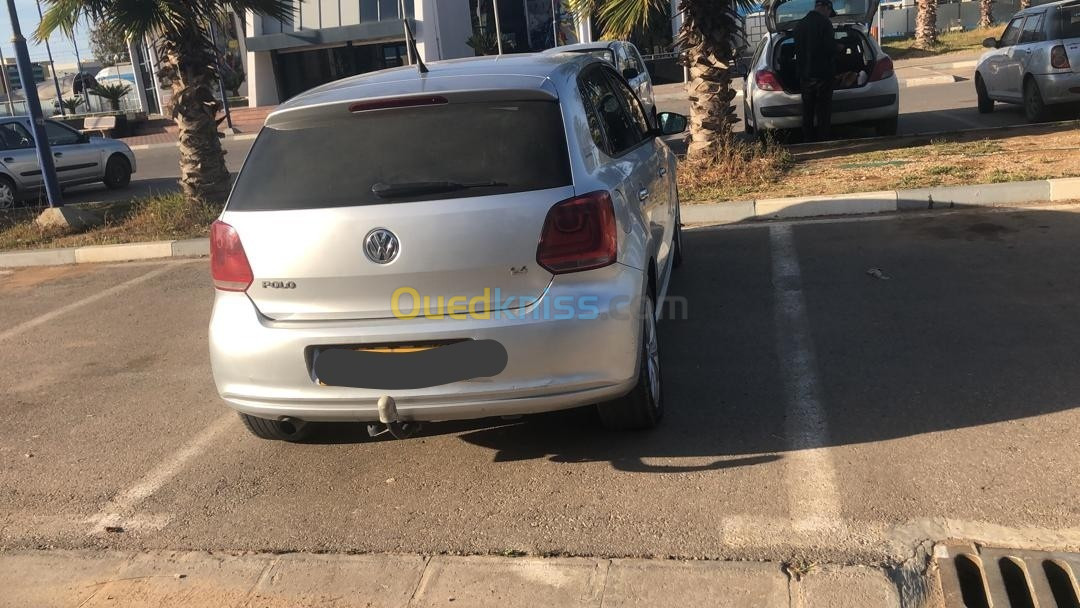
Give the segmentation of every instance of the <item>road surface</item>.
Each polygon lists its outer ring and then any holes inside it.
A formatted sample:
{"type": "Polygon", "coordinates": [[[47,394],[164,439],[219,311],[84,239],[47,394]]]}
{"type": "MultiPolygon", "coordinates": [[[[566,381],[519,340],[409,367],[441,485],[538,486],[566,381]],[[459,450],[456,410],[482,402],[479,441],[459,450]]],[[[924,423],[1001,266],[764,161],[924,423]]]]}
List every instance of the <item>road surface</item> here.
{"type": "Polygon", "coordinates": [[[431,424],[420,437],[401,441],[370,440],[360,424],[332,425],[310,444],[287,444],[255,440],[216,396],[208,361],[206,331],[212,296],[206,260],[26,269],[0,274],[0,419],[0,548],[66,548],[439,553],[510,553],[868,562],[904,560],[922,540],[948,535],[1007,546],[1024,543],[1080,546],[1080,408],[1080,331],[1075,312],[1080,293],[1080,212],[1035,208],[1008,212],[941,212],[884,219],[823,221],[687,231],[685,264],[675,273],[670,294],[686,303],[686,317],[664,319],[660,340],[668,413],[659,430],[640,433],[604,433],[587,409],[511,420],[431,424]]]}

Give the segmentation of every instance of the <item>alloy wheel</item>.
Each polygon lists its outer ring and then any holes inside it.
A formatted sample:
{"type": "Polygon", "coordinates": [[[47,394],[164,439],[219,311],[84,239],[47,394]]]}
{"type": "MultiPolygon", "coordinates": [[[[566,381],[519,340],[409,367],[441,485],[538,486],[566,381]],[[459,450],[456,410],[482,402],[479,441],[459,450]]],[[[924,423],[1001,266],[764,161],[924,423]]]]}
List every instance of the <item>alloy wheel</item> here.
{"type": "Polygon", "coordinates": [[[15,198],[13,190],[10,185],[5,182],[0,181],[0,209],[6,210],[14,207],[15,203],[15,198]]]}
{"type": "Polygon", "coordinates": [[[658,342],[654,307],[650,298],[645,308],[644,347],[647,360],[646,370],[648,375],[648,380],[650,395],[654,407],[659,407],[660,401],[660,363],[658,351],[658,342]]]}

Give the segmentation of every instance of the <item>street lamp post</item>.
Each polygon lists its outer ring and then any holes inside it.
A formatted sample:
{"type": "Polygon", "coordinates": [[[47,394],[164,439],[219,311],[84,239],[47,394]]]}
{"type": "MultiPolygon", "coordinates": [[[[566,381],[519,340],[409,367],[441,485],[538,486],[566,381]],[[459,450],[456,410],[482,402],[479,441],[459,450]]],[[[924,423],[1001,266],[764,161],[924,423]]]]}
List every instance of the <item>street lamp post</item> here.
{"type": "Polygon", "coordinates": [[[63,207],[61,193],[57,180],[55,167],[52,153],[45,130],[45,122],[43,117],[25,38],[22,33],[14,0],[6,0],[13,33],[11,40],[15,49],[18,72],[23,88],[30,117],[30,123],[40,168],[43,176],[49,207],[63,207]]]}

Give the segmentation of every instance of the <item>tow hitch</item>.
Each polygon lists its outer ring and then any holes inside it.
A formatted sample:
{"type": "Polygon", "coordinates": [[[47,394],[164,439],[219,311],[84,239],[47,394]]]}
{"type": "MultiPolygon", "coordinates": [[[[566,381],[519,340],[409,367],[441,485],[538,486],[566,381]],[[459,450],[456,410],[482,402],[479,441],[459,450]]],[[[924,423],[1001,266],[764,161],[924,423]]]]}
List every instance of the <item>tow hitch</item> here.
{"type": "Polygon", "coordinates": [[[402,421],[398,413],[395,400],[388,395],[384,395],[378,400],[379,423],[369,423],[366,428],[370,437],[375,438],[387,433],[398,439],[407,439],[417,434],[423,425],[419,422],[402,421]]]}

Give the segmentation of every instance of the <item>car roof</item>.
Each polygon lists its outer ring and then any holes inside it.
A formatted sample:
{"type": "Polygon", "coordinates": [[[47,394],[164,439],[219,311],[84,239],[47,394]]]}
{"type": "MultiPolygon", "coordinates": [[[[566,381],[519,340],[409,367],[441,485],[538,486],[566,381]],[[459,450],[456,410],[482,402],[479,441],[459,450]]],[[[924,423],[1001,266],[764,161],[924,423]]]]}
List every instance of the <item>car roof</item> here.
{"type": "Polygon", "coordinates": [[[1029,7],[1014,14],[1014,17],[1036,13],[1042,13],[1049,9],[1080,5],[1080,0],[1057,0],[1057,1],[1045,3],[1029,7]]]}
{"type": "Polygon", "coordinates": [[[357,75],[316,87],[281,104],[270,116],[306,107],[364,99],[413,95],[418,94],[500,90],[535,91],[557,99],[558,93],[551,81],[579,72],[584,66],[602,60],[577,53],[533,53],[465,58],[425,63],[429,71],[421,75],[416,66],[405,66],[357,75]]]}
{"type": "Polygon", "coordinates": [[[622,41],[597,41],[595,42],[589,42],[558,46],[551,49],[547,49],[544,53],[549,54],[564,52],[579,52],[591,50],[606,50],[611,48],[622,41]]]}

